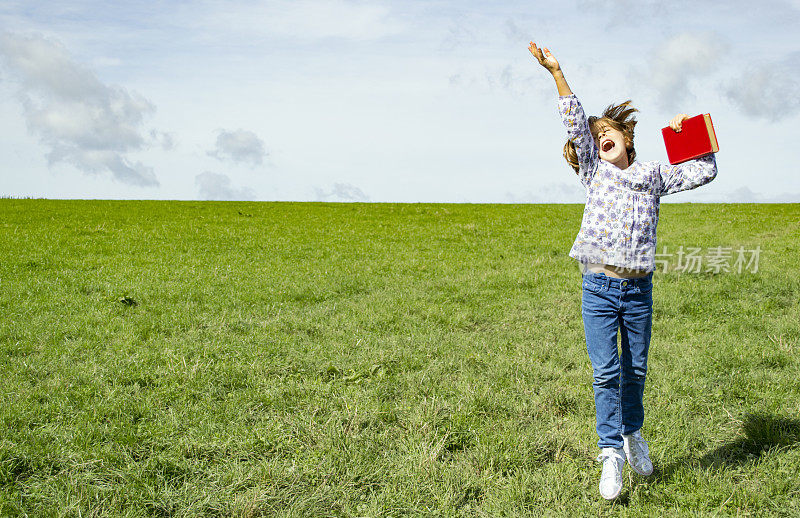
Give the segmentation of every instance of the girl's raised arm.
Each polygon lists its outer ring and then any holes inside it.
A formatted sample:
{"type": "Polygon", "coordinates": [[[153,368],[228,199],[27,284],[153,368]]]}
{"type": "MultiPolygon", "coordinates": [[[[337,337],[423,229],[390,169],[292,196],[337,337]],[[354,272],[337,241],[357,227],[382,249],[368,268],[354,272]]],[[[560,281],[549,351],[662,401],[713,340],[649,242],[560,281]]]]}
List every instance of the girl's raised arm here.
{"type": "Polygon", "coordinates": [[[539,49],[535,43],[530,42],[529,50],[537,60],[554,78],[559,94],[558,108],[563,122],[567,130],[568,142],[565,148],[565,158],[575,171],[583,185],[588,188],[599,164],[599,151],[590,130],[588,120],[579,101],[570,89],[558,62],[548,48],[539,49]]]}
{"type": "Polygon", "coordinates": [[[543,47],[543,49],[539,49],[535,43],[531,41],[529,49],[532,54],[542,66],[550,72],[555,80],[559,95],[564,96],[572,95],[572,92],[561,70],[558,62],[547,47],[543,47]]]}

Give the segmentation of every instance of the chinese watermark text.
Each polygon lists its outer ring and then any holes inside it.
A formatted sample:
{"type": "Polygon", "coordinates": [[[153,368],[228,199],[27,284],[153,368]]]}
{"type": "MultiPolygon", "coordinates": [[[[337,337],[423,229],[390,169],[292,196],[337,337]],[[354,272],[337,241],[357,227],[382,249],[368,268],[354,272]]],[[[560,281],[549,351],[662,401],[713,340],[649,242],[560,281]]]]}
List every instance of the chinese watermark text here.
{"type": "Polygon", "coordinates": [[[737,248],[719,246],[703,249],[699,247],[685,247],[681,245],[673,252],[669,252],[666,246],[662,247],[662,252],[655,252],[655,267],[665,272],[672,271],[686,273],[742,273],[746,271],[757,274],[760,255],[760,244],[754,249],[745,249],[744,245],[737,248]]]}

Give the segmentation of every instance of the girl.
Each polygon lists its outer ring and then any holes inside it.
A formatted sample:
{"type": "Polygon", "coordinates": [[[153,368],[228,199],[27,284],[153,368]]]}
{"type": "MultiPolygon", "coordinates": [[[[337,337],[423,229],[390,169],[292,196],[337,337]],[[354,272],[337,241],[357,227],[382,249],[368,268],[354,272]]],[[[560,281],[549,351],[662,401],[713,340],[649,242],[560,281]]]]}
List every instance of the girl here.
{"type": "MultiPolygon", "coordinates": [[[[634,471],[646,476],[653,472],[648,445],[639,432],[644,419],[643,394],[652,321],[652,277],[655,265],[656,231],[661,196],[703,185],[714,179],[717,172],[714,154],[674,166],[664,166],[656,162],[635,162],[633,109],[629,101],[608,107],[601,117],[586,117],[580,103],[567,84],[558,62],[547,48],[540,49],[531,41],[529,50],[542,66],[553,75],[559,95],[559,110],[569,136],[563,154],[587,190],[587,199],[580,230],[569,255],[580,262],[583,282],[582,310],[587,348],[593,369],[598,445],[601,449],[598,460],[603,463],[599,491],[605,499],[616,499],[622,488],[622,470],[626,458],[634,471]],[[617,345],[618,330],[621,338],[620,352],[617,345]]],[[[680,131],[685,114],[679,114],[669,124],[674,131],[680,131]]]]}

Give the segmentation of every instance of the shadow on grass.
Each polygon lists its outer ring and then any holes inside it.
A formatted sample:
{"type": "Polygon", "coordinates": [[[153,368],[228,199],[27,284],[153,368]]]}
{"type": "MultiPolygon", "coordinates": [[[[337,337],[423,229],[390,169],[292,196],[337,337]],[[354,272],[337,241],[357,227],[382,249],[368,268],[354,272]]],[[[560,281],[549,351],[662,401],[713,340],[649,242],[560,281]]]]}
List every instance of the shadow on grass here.
{"type": "Polygon", "coordinates": [[[651,483],[668,482],[675,474],[679,470],[686,466],[698,466],[702,468],[714,468],[722,470],[728,468],[738,467],[757,461],[764,454],[774,449],[784,449],[800,445],[800,420],[762,414],[747,414],[742,422],[742,436],[713,450],[699,458],[688,455],[660,469],[656,466],[651,483]]]}

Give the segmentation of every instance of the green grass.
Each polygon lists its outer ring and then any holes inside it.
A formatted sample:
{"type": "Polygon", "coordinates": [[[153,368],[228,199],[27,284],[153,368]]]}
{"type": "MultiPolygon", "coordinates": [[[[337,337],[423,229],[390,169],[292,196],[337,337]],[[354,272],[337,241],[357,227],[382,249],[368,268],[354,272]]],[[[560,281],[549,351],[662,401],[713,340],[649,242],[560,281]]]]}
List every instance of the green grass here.
{"type": "Polygon", "coordinates": [[[658,247],[761,246],[758,273],[657,273],[654,279],[654,324],[645,401],[647,436],[657,472],[647,480],[626,470],[624,495],[612,504],[599,498],[591,372],[581,323],[579,269],[567,254],[580,224],[581,205],[372,204],[1,200],[0,205],[0,412],[0,515],[50,516],[390,516],[689,515],[794,516],[800,514],[800,269],[800,205],[662,205],[658,247]]]}

